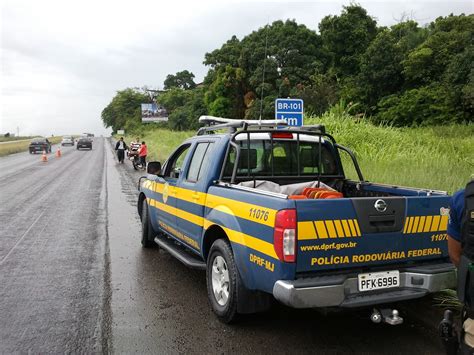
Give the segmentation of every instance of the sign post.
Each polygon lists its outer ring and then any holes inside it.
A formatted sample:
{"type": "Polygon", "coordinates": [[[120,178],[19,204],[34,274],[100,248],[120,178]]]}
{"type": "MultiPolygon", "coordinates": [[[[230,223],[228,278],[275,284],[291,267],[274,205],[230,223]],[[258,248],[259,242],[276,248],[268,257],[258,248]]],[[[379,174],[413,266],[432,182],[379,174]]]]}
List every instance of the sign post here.
{"type": "Polygon", "coordinates": [[[283,119],[287,122],[288,126],[302,126],[303,124],[304,107],[303,100],[299,99],[287,99],[279,98],[275,100],[275,119],[283,119]]]}

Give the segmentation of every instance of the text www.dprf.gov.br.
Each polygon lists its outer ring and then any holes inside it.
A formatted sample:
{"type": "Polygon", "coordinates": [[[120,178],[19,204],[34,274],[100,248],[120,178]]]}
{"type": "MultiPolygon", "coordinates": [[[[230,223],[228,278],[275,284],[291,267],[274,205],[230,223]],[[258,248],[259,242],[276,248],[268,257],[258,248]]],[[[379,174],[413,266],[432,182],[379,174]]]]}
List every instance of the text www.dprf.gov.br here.
{"type": "Polygon", "coordinates": [[[302,246],[301,245],[300,250],[304,252],[307,251],[321,251],[334,250],[338,250],[350,248],[354,248],[357,246],[357,242],[354,242],[350,241],[352,242],[338,243],[326,243],[318,245],[312,245],[302,246]]]}

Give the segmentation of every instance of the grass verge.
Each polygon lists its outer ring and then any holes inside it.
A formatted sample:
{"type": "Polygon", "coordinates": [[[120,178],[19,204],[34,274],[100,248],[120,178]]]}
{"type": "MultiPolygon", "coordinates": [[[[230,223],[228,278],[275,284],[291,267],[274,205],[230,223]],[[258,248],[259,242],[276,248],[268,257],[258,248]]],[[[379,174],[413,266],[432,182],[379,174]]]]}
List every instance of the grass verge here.
{"type": "MultiPolygon", "coordinates": [[[[405,186],[443,190],[452,193],[465,185],[474,171],[474,125],[460,125],[429,127],[401,128],[374,125],[366,121],[359,121],[348,115],[327,114],[320,117],[310,117],[305,119],[305,124],[325,124],[327,132],[334,136],[337,142],[353,150],[366,180],[374,182],[405,186]]],[[[182,143],[185,139],[194,135],[194,131],[175,132],[163,129],[153,129],[140,136],[140,140],[147,141],[149,152],[148,161],[157,160],[164,162],[171,152],[182,143]]],[[[342,153],[343,162],[346,174],[350,178],[357,179],[352,163],[344,153],[342,153]]],[[[137,137],[129,135],[124,137],[128,144],[137,137]]]]}
{"type": "Polygon", "coordinates": [[[0,136],[0,142],[8,142],[21,140],[25,140],[34,138],[34,136],[18,136],[20,137],[12,136],[8,137],[0,136]]]}
{"type": "MultiPolygon", "coordinates": [[[[29,139],[28,141],[19,141],[21,142],[14,141],[10,141],[6,143],[2,144],[0,144],[0,156],[4,156],[24,151],[27,151],[30,143],[29,139]]],[[[62,137],[58,136],[54,136],[56,137],[52,137],[48,138],[51,143],[55,144],[59,143],[62,139],[62,137]]]]}

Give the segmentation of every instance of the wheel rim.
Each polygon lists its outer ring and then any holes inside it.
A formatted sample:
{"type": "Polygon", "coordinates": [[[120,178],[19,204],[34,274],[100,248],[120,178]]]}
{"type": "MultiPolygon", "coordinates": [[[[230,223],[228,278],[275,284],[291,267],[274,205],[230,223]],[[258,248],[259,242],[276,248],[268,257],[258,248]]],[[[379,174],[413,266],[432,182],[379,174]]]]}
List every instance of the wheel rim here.
{"type": "Polygon", "coordinates": [[[221,306],[226,306],[229,296],[229,273],[227,265],[225,260],[222,256],[218,256],[213,260],[212,271],[212,284],[214,296],[217,303],[221,306]]]}

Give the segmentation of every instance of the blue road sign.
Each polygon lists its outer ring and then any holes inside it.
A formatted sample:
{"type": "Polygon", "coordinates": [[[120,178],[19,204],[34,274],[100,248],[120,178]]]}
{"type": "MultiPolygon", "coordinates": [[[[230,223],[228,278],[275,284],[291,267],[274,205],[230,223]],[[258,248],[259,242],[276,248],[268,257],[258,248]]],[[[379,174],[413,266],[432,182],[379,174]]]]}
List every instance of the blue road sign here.
{"type": "Polygon", "coordinates": [[[299,99],[284,99],[280,98],[275,100],[275,119],[282,119],[286,120],[289,126],[303,126],[303,117],[304,107],[303,100],[299,99]]]}

